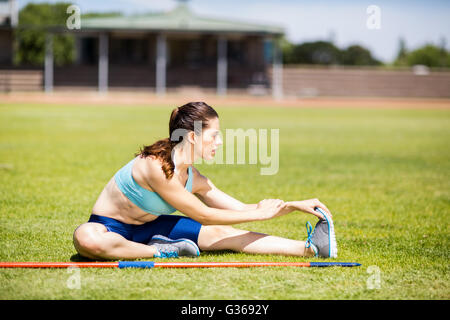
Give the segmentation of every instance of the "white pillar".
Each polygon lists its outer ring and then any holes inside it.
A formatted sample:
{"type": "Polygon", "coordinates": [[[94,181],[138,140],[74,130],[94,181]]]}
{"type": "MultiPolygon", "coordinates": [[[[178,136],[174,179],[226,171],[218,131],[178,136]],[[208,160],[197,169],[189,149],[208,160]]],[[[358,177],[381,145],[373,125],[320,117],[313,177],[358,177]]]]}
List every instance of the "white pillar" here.
{"type": "Polygon", "coordinates": [[[106,92],[108,89],[108,33],[101,33],[99,36],[99,51],[98,74],[98,90],[101,92],[106,92]]]}
{"type": "Polygon", "coordinates": [[[217,53],[218,51],[217,58],[218,56],[217,65],[217,94],[221,96],[226,95],[227,91],[227,41],[225,37],[219,37],[218,40],[217,53]]]}
{"type": "Polygon", "coordinates": [[[273,41],[273,57],[272,80],[272,95],[275,100],[279,100],[283,98],[283,73],[282,52],[279,43],[278,39],[275,38],[273,41]]]}
{"type": "Polygon", "coordinates": [[[45,47],[45,51],[44,72],[44,88],[45,92],[52,92],[53,90],[53,76],[54,72],[53,51],[53,34],[47,34],[46,36],[45,47]]]}
{"type": "Polygon", "coordinates": [[[9,1],[10,19],[10,23],[12,27],[16,27],[18,24],[18,10],[17,1],[15,0],[11,0],[9,1]]]}
{"type": "Polygon", "coordinates": [[[166,56],[167,52],[166,43],[166,36],[160,33],[157,38],[157,42],[156,71],[156,91],[157,95],[165,95],[166,91],[166,56]]]}

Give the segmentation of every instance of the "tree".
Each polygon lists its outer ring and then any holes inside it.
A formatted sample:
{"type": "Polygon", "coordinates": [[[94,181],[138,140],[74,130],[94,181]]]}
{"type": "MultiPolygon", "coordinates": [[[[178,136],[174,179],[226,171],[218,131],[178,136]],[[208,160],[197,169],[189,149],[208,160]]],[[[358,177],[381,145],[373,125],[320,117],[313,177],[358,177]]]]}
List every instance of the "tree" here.
{"type": "Polygon", "coordinates": [[[81,18],[90,18],[109,17],[119,17],[124,15],[120,12],[114,11],[110,11],[112,12],[100,12],[102,13],[96,12],[88,12],[90,13],[81,14],[81,18]]]}
{"type": "Polygon", "coordinates": [[[342,51],[340,63],[344,65],[355,65],[359,66],[366,65],[381,65],[380,61],[373,58],[369,50],[358,45],[353,45],[342,51]]]}
{"type": "Polygon", "coordinates": [[[284,63],[288,64],[293,63],[294,59],[292,53],[294,46],[291,42],[289,42],[284,36],[280,39],[279,44],[282,53],[282,57],[283,63],[284,63]]]}
{"type": "Polygon", "coordinates": [[[397,66],[405,66],[407,65],[407,61],[406,61],[408,53],[408,52],[404,38],[399,38],[399,47],[397,56],[395,62],[394,60],[394,65],[397,66]]]}
{"type": "Polygon", "coordinates": [[[428,44],[411,52],[407,55],[406,60],[408,66],[419,65],[425,65],[429,67],[450,67],[450,56],[449,52],[432,44],[428,44]]]}
{"type": "MultiPolygon", "coordinates": [[[[15,64],[31,65],[40,66],[44,63],[46,31],[44,27],[51,26],[65,26],[68,15],[66,11],[70,3],[60,3],[52,4],[44,3],[38,4],[28,3],[19,13],[19,24],[15,32],[16,47],[14,60],[15,64]]],[[[55,35],[53,43],[54,61],[56,65],[61,65],[71,63],[74,58],[74,40],[72,35],[55,35]]]]}
{"type": "Polygon", "coordinates": [[[359,45],[353,45],[343,50],[340,49],[331,42],[323,41],[307,42],[300,44],[291,44],[285,39],[282,46],[283,54],[283,60],[285,64],[312,64],[329,65],[333,64],[338,65],[379,65],[382,63],[371,56],[371,52],[367,49],[359,45]]]}
{"type": "Polygon", "coordinates": [[[314,42],[307,42],[302,44],[294,45],[286,51],[285,50],[286,55],[284,58],[285,63],[290,64],[322,64],[327,65],[334,64],[338,64],[340,60],[340,56],[341,52],[336,46],[329,42],[323,41],[318,41],[314,42]]]}

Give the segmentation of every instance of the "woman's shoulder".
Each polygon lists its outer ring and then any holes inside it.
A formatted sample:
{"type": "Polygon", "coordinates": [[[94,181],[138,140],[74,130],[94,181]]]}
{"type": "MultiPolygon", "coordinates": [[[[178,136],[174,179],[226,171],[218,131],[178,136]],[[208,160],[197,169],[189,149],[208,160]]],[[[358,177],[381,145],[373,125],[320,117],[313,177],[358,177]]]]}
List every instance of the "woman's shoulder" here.
{"type": "Polygon", "coordinates": [[[162,169],[163,164],[161,160],[156,157],[152,155],[145,157],[138,156],[136,159],[136,164],[134,170],[137,175],[138,175],[149,184],[150,184],[151,186],[152,182],[165,180],[165,175],[162,169]]]}
{"type": "Polygon", "coordinates": [[[136,163],[138,167],[143,168],[161,168],[162,164],[162,161],[155,156],[153,155],[144,156],[138,155],[135,160],[136,163]]]}
{"type": "Polygon", "coordinates": [[[162,160],[157,157],[154,155],[149,155],[147,156],[137,156],[137,159],[142,162],[146,164],[144,165],[150,166],[154,166],[161,167],[162,165],[162,160]]]}
{"type": "MultiPolygon", "coordinates": [[[[163,164],[163,161],[155,156],[151,155],[144,158],[138,156],[136,165],[134,171],[142,180],[146,181],[147,184],[151,185],[156,182],[167,182],[165,174],[162,168],[163,164]]],[[[191,165],[192,177],[194,189],[198,190],[202,189],[207,186],[208,182],[208,178],[201,173],[197,168],[191,165]]]]}

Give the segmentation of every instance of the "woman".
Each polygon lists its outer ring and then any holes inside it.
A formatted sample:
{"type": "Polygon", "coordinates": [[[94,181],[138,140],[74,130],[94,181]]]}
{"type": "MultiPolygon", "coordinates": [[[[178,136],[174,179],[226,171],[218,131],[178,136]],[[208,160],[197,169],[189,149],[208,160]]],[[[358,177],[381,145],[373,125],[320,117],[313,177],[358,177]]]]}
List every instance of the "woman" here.
{"type": "Polygon", "coordinates": [[[287,202],[277,199],[265,199],[256,204],[245,204],[218,189],[209,179],[201,174],[192,164],[200,157],[206,160],[213,159],[216,150],[222,143],[219,133],[219,118],[215,110],[203,102],[192,102],[172,110],[169,125],[169,138],[157,142],[140,150],[131,161],[116,173],[101,193],[93,208],[89,222],[83,224],[74,231],[74,245],[79,254],[91,259],[131,259],[161,257],[198,256],[201,250],[232,250],[240,252],[259,254],[277,254],[299,256],[314,256],[335,257],[337,252],[330,212],[318,199],[287,202]],[[297,241],[259,233],[236,229],[229,225],[246,222],[266,220],[286,214],[298,210],[320,217],[313,233],[309,224],[307,241],[297,241]],[[187,216],[169,215],[177,210],[187,216]],[[320,213],[314,209],[318,208],[325,210],[320,213]]]}

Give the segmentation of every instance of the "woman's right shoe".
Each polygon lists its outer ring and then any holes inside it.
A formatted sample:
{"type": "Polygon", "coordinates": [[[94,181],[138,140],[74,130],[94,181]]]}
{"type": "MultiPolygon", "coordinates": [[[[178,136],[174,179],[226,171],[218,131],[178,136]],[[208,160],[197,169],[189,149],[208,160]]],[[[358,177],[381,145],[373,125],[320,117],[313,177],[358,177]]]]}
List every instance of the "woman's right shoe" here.
{"type": "Polygon", "coordinates": [[[188,239],[183,238],[174,240],[164,236],[160,235],[154,235],[148,244],[155,246],[158,251],[154,256],[156,258],[176,258],[182,256],[197,257],[200,255],[200,251],[197,245],[192,241],[188,239]]]}
{"type": "Polygon", "coordinates": [[[325,219],[320,219],[317,223],[313,231],[310,223],[308,221],[306,226],[307,230],[308,236],[305,247],[311,247],[315,253],[315,256],[318,256],[328,258],[337,258],[337,244],[334,229],[334,225],[332,221],[324,211],[319,208],[315,209],[324,215],[325,219]]]}

